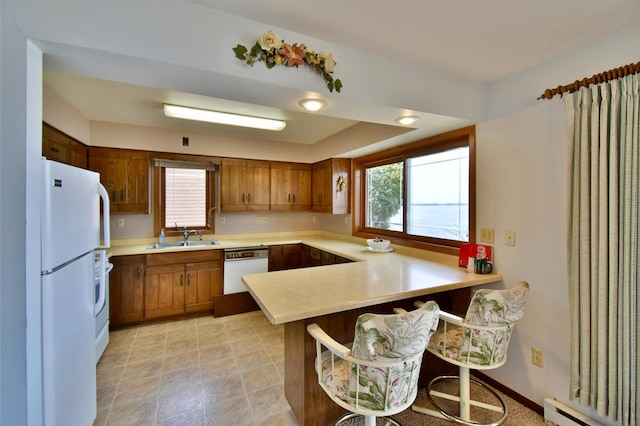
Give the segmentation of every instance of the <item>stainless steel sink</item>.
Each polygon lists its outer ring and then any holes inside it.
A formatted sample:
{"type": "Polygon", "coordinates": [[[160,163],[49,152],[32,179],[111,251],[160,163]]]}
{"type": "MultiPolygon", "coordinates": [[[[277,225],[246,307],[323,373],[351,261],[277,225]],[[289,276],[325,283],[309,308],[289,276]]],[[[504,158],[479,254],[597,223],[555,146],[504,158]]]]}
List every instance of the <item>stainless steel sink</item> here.
{"type": "Polygon", "coordinates": [[[185,241],[187,242],[181,241],[177,242],[157,243],[153,243],[146,248],[151,249],[175,248],[188,247],[198,247],[215,245],[219,245],[219,242],[214,240],[205,240],[201,241],[198,240],[194,241],[185,241]]]}

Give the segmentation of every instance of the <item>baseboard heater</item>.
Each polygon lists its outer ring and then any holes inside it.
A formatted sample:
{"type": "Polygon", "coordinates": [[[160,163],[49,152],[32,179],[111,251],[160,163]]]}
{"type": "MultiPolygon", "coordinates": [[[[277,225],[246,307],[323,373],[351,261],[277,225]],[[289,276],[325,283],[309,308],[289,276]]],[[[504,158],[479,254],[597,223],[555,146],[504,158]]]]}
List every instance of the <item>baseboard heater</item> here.
{"type": "Polygon", "coordinates": [[[602,426],[601,423],[597,422],[581,413],[563,404],[552,398],[544,398],[544,418],[547,425],[568,426],[602,426]]]}

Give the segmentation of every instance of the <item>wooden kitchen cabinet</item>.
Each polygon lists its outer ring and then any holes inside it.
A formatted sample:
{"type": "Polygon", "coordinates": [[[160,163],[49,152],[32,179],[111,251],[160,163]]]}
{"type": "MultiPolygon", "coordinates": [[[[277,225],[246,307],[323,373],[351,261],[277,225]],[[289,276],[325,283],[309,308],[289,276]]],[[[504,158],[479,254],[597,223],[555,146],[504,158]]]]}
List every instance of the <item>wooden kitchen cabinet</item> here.
{"type": "Polygon", "coordinates": [[[223,272],[221,259],[215,261],[194,263],[190,263],[185,265],[187,284],[185,298],[185,312],[189,313],[207,311],[213,311],[215,296],[223,294],[223,272]]]}
{"type": "Polygon", "coordinates": [[[145,255],[136,255],[132,256],[115,256],[109,259],[114,266],[109,275],[109,284],[110,324],[114,326],[139,322],[144,320],[144,288],[145,266],[145,255]]]}
{"type": "Polygon", "coordinates": [[[150,168],[148,152],[132,150],[107,148],[95,148],[91,147],[89,151],[89,168],[99,173],[101,181],[109,193],[111,209],[111,214],[149,214],[149,180],[150,168]]]}
{"type": "Polygon", "coordinates": [[[290,269],[294,269],[302,267],[302,244],[284,244],[282,245],[273,245],[269,247],[269,264],[268,268],[269,272],[274,271],[290,269]]]}
{"type": "Polygon", "coordinates": [[[222,294],[222,250],[202,250],[184,252],[160,253],[147,255],[146,264],[144,319],[152,319],[213,310],[215,297],[222,294]]]}
{"type": "Polygon", "coordinates": [[[220,182],[221,180],[221,211],[226,212],[255,211],[268,211],[270,208],[270,163],[267,161],[263,161],[228,159],[223,159],[222,164],[220,182]]]}
{"type": "Polygon", "coordinates": [[[310,164],[278,162],[271,162],[271,194],[270,198],[271,210],[280,211],[307,211],[311,209],[311,168],[310,164]]]}
{"type": "Polygon", "coordinates": [[[82,143],[55,128],[48,124],[43,122],[42,135],[42,155],[51,160],[60,162],[85,169],[88,167],[88,147],[82,143]]]}
{"type": "Polygon", "coordinates": [[[336,214],[346,214],[350,213],[350,198],[349,193],[350,185],[351,159],[329,159],[312,165],[312,210],[318,212],[336,214]]]}

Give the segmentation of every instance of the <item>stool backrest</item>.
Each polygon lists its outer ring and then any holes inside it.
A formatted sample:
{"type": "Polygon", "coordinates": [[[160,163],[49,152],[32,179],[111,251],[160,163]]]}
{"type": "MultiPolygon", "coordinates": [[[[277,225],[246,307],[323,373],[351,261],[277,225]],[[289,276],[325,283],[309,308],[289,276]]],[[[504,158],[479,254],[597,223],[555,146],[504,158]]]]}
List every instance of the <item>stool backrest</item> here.
{"type": "Polygon", "coordinates": [[[422,358],[415,355],[423,352],[437,327],[439,314],[439,306],[432,300],[414,311],[398,314],[364,314],[357,318],[351,356],[355,358],[373,361],[398,361],[394,367],[374,367],[352,364],[349,392],[352,396],[358,395],[358,405],[375,410],[385,410],[403,404],[417,384],[422,358]]]}
{"type": "Polygon", "coordinates": [[[517,287],[504,290],[494,290],[486,289],[478,290],[473,296],[464,319],[465,324],[484,326],[506,326],[493,330],[464,329],[460,354],[460,360],[468,357],[478,364],[489,365],[500,362],[506,354],[513,327],[518,320],[522,318],[529,291],[529,284],[521,281],[517,287]]]}

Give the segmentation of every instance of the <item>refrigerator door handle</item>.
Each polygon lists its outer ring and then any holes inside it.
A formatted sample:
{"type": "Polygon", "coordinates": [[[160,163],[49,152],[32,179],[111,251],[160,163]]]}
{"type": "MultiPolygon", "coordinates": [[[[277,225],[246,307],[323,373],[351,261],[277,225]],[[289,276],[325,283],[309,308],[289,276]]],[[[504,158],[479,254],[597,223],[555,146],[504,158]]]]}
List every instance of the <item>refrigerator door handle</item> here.
{"type": "Polygon", "coordinates": [[[100,251],[95,251],[99,258],[98,262],[99,264],[99,290],[98,299],[94,306],[94,316],[97,316],[100,311],[104,305],[106,297],[106,266],[106,252],[102,250],[100,251]]]}
{"type": "Polygon", "coordinates": [[[104,234],[103,239],[103,245],[96,247],[99,249],[105,249],[110,247],[110,202],[108,193],[105,187],[100,183],[98,183],[98,192],[103,202],[103,230],[104,234]]]}

